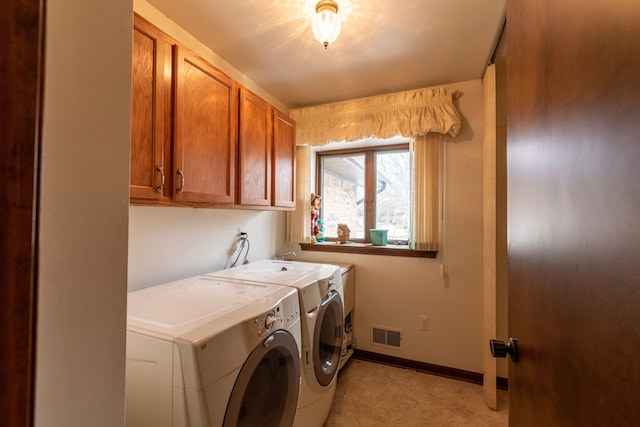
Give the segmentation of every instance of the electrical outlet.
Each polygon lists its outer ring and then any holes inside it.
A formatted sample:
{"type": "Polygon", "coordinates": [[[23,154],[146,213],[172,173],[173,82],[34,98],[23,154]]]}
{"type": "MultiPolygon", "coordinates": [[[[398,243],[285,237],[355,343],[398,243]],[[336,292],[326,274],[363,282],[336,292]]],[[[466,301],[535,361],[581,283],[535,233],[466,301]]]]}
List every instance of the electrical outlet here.
{"type": "Polygon", "coordinates": [[[421,315],[419,316],[420,324],[420,330],[423,331],[429,331],[430,329],[430,321],[429,316],[425,315],[421,315]]]}

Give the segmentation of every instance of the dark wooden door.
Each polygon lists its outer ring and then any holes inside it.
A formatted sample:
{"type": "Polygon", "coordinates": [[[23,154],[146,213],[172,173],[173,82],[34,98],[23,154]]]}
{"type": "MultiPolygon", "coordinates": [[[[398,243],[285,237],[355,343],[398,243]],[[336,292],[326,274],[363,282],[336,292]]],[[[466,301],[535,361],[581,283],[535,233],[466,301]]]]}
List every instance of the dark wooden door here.
{"type": "Polygon", "coordinates": [[[40,149],[43,71],[44,0],[9,0],[3,3],[3,10],[0,14],[0,113],[0,332],[3,338],[0,350],[0,424],[9,427],[20,427],[33,425],[36,305],[37,295],[37,246],[39,154],[40,149]]]}
{"type": "Polygon", "coordinates": [[[640,424],[640,2],[623,0],[509,0],[507,8],[508,198],[509,312],[510,336],[519,339],[520,362],[509,364],[509,417],[511,426],[628,426],[640,424]]]}

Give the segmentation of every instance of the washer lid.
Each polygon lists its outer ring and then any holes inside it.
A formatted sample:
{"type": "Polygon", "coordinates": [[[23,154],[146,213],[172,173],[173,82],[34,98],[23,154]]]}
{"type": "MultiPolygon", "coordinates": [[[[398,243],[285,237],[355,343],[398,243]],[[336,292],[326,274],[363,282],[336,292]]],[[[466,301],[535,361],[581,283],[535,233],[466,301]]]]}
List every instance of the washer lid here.
{"type": "MultiPolygon", "coordinates": [[[[242,283],[226,281],[216,278],[199,276],[128,293],[128,329],[140,329],[160,335],[177,337],[212,321],[223,318],[246,319],[259,314],[276,304],[289,293],[289,289],[253,283],[242,283]]],[[[219,327],[228,327],[227,322],[221,321],[217,323],[219,327]]]]}
{"type": "Polygon", "coordinates": [[[207,274],[207,276],[236,280],[256,282],[290,286],[303,287],[314,281],[322,279],[330,276],[340,268],[334,265],[302,262],[294,261],[261,260],[236,267],[207,274]]]}

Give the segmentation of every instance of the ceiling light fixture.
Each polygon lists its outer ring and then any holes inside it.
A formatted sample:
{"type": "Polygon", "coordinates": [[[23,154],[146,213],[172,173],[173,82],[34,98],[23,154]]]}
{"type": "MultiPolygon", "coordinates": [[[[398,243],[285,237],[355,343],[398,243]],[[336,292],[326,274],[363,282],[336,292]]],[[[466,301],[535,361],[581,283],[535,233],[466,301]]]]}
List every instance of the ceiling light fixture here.
{"type": "Polygon", "coordinates": [[[318,41],[323,45],[325,49],[336,40],[341,30],[342,25],[340,16],[338,14],[338,4],[333,0],[320,0],[316,5],[316,13],[313,18],[312,25],[313,34],[318,41]]]}

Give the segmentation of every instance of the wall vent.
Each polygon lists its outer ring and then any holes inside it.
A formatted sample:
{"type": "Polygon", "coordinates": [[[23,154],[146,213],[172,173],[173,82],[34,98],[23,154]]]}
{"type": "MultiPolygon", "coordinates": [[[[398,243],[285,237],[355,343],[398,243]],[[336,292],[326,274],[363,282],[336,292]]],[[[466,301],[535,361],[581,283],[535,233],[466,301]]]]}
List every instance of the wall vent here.
{"type": "Polygon", "coordinates": [[[402,349],[402,330],[398,329],[395,329],[383,326],[371,325],[371,344],[376,345],[388,347],[398,349],[402,349]]]}

